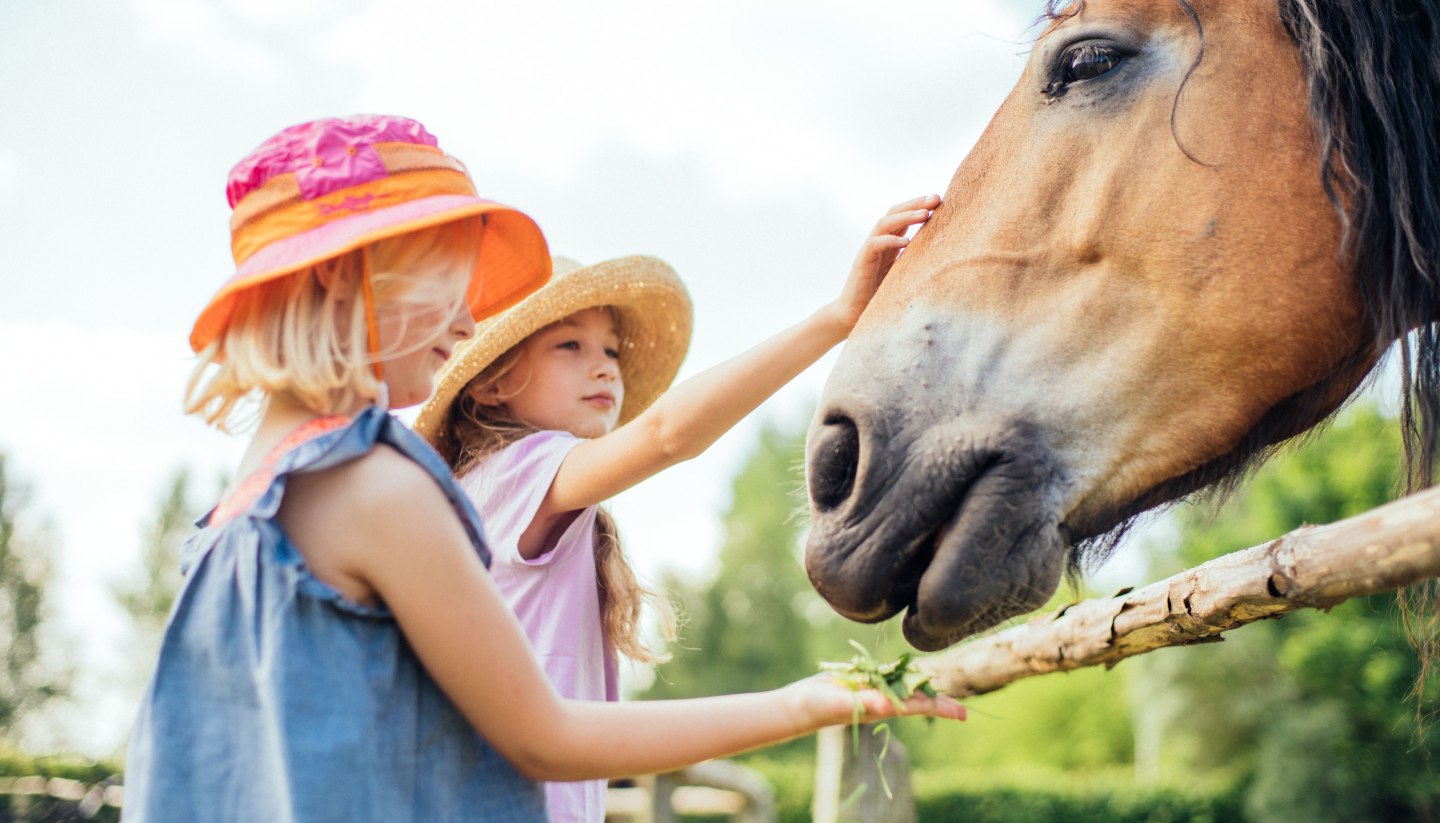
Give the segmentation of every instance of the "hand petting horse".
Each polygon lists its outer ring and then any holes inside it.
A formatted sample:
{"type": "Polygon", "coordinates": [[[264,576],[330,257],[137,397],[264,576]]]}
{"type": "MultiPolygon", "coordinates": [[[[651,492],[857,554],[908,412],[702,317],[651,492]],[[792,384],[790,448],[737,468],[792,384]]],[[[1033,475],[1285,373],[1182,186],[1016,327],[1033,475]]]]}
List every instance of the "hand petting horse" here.
{"type": "Polygon", "coordinates": [[[920,649],[935,650],[1046,602],[1068,571],[1100,562],[1136,514],[1199,490],[1224,485],[1285,441],[1325,421],[1363,382],[1397,339],[1403,356],[1403,404],[1411,489],[1430,484],[1434,472],[1440,381],[1440,0],[1051,0],[1024,74],[955,176],[941,206],[897,263],[859,323],[828,384],[807,447],[814,520],[805,562],[817,590],[844,616],[879,621],[906,609],[905,637],[920,649]]]}

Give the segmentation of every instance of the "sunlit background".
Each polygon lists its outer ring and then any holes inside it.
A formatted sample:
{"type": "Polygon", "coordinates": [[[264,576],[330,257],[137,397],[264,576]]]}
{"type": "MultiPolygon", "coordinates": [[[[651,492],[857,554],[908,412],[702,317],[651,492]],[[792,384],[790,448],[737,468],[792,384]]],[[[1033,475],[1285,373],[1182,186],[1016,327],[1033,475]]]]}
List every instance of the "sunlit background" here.
{"type": "MultiPolygon", "coordinates": [[[[676,267],[695,297],[697,325],[682,380],[797,321],[834,296],[867,229],[892,203],[943,189],[1021,72],[1039,0],[732,0],[722,3],[422,0],[0,0],[0,478],[24,540],[49,550],[52,569],[41,639],[43,667],[69,681],[69,694],[0,732],[0,755],[19,742],[29,753],[72,752],[116,762],[153,654],[116,596],[144,573],[144,547],[175,475],[185,469],[194,506],[213,500],[244,445],[179,414],[180,396],[193,359],[185,343],[192,318],[231,269],[224,185],[229,166],[279,128],[316,117],[368,111],[416,117],[470,168],[480,193],[535,216],[556,252],[587,263],[642,252],[676,267]]],[[[1388,598],[1245,629],[1220,647],[1160,652],[1116,669],[1032,680],[976,702],[964,728],[902,731],[917,767],[914,787],[935,820],[1399,820],[1440,813],[1427,738],[1404,699],[1415,663],[1388,598]]],[[[833,352],[700,457],[620,496],[612,507],[640,572],[673,587],[695,618],[669,672],[626,671],[628,691],[646,697],[769,686],[814,671],[815,656],[848,653],[845,637],[861,637],[897,654],[898,639],[821,614],[793,555],[801,531],[799,441],[833,352]]],[[[1190,511],[1140,530],[1082,596],[1146,582],[1210,557],[1378,504],[1393,484],[1393,414],[1362,403],[1317,450],[1278,464],[1218,520],[1190,511]]],[[[810,752],[793,748],[754,760],[803,818],[810,752]]]]}

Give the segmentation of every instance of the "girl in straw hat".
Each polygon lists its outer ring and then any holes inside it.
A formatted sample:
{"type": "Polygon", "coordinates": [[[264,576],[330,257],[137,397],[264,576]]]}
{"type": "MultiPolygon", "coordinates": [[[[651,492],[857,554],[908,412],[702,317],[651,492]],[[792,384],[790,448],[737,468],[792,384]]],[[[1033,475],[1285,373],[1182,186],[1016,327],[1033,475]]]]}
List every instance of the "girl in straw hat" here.
{"type": "MultiPolygon", "coordinates": [[[[852,694],[836,682],[815,678],[770,693],[634,706],[563,701],[551,688],[487,571],[490,556],[473,509],[433,451],[385,410],[422,401],[455,345],[473,334],[474,322],[521,299],[550,276],[544,236],[524,214],[477,197],[463,166],[442,152],[422,125],[405,118],[366,116],[308,122],[276,134],[233,169],[229,188],[236,273],[204,308],[190,338],[201,359],[188,393],[187,409],[222,427],[257,399],[254,432],[234,485],[181,550],[185,575],[131,739],[127,763],[125,819],[130,823],[166,821],[544,821],[539,779],[576,779],[661,770],[787,738],[850,717],[852,694]]],[[[916,700],[904,710],[956,717],[963,712],[954,702],[916,700]]],[[[894,713],[878,693],[860,694],[869,715],[894,713]]]]}
{"type": "MultiPolygon", "coordinates": [[[[482,324],[441,373],[436,392],[417,417],[416,430],[440,450],[481,514],[493,550],[493,580],[514,609],[552,682],[563,697],[597,701],[617,700],[616,652],[644,663],[661,658],[641,637],[640,614],[645,600],[657,607],[667,628],[674,629],[667,603],[641,587],[624,558],[613,522],[597,504],[669,466],[699,454],[772,393],[846,337],[906,241],[907,230],[927,219],[940,198],[931,196],[900,204],[879,221],[863,246],[839,298],[804,321],[730,361],[666,391],[686,353],[691,327],[691,303],[671,267],[652,257],[628,257],[587,267],[556,257],[554,280],[514,307],[482,324]]],[[[548,784],[547,797],[554,823],[600,823],[604,816],[605,782],[548,784]]]]}

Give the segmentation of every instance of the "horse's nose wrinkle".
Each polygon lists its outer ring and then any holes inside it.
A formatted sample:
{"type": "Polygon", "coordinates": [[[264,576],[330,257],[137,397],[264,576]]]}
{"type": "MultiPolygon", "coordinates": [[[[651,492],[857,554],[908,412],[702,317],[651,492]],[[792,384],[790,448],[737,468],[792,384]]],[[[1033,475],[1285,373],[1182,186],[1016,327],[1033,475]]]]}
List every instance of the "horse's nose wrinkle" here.
{"type": "Polygon", "coordinates": [[[849,498],[854,488],[860,454],[860,439],[855,423],[846,416],[833,415],[825,419],[812,454],[809,480],[812,499],[821,511],[834,510],[849,498]]]}

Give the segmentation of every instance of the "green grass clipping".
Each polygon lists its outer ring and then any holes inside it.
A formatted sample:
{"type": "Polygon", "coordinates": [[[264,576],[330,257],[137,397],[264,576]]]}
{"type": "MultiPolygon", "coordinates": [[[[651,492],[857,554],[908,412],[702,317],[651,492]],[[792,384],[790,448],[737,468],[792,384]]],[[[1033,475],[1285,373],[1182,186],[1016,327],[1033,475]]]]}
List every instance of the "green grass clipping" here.
{"type": "MultiPolygon", "coordinates": [[[[819,662],[820,669],[857,693],[865,689],[876,689],[899,711],[903,710],[905,700],[918,693],[934,698],[939,695],[930,682],[930,676],[917,669],[909,652],[904,653],[895,661],[882,663],[862,644],[852,639],[848,643],[858,652],[847,662],[819,662]]],[[[876,759],[881,784],[887,797],[894,799],[883,769],[883,760],[889,750],[890,730],[887,722],[876,725],[873,734],[884,734],[884,744],[876,759]]],[[[859,725],[863,706],[857,694],[853,710],[852,729],[854,752],[859,752],[859,725]]]]}

